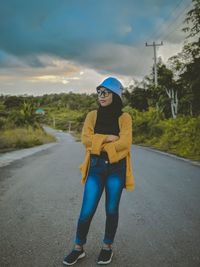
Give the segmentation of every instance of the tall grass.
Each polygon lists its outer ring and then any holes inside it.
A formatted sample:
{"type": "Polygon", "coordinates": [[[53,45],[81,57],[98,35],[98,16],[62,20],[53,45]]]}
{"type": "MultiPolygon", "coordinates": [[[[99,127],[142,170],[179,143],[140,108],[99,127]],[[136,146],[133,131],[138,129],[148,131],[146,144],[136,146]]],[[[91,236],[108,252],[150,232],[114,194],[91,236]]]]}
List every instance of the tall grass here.
{"type": "Polygon", "coordinates": [[[1,130],[0,133],[0,149],[2,150],[6,150],[7,148],[11,149],[15,149],[32,147],[38,145],[40,145],[45,143],[54,142],[56,139],[52,136],[48,134],[41,128],[35,129],[30,126],[23,128],[18,128],[1,130]]]}

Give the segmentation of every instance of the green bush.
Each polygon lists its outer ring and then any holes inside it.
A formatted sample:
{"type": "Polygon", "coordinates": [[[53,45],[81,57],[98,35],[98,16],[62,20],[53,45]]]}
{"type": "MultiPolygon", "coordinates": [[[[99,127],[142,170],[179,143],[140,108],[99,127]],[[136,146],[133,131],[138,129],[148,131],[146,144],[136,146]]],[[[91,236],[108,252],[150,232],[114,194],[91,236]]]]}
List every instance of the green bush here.
{"type": "Polygon", "coordinates": [[[165,119],[162,113],[158,113],[155,109],[151,108],[146,112],[140,112],[136,110],[131,109],[129,106],[123,109],[131,114],[133,121],[133,142],[136,144],[142,144],[152,146],[158,149],[165,151],[184,157],[196,160],[200,160],[200,116],[195,118],[188,116],[180,116],[175,119],[165,119]]]}

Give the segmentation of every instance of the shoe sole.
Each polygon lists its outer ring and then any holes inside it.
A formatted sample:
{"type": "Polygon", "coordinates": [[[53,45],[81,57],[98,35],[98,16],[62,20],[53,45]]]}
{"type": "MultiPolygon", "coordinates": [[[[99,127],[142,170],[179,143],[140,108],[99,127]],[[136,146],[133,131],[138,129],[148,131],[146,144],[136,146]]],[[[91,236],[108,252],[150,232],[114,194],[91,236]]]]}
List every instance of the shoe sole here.
{"type": "Polygon", "coordinates": [[[72,262],[74,263],[69,263],[65,261],[63,261],[64,266],[65,265],[69,265],[67,266],[73,265],[80,259],[86,256],[85,252],[84,252],[80,255],[79,256],[76,261],[72,262]]]}
{"type": "Polygon", "coordinates": [[[112,261],[113,253],[113,251],[110,258],[108,261],[98,261],[97,263],[100,265],[104,265],[108,264],[112,261]]]}

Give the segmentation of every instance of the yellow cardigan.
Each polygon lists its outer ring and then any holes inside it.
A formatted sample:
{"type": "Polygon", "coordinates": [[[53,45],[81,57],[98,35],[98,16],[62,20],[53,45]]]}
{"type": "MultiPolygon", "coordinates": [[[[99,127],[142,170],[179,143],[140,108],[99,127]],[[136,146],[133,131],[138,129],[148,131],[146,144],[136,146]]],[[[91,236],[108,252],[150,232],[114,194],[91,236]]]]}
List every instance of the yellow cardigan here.
{"type": "Polygon", "coordinates": [[[125,188],[129,191],[133,191],[135,187],[135,180],[133,175],[131,159],[132,132],[132,120],[131,116],[127,113],[123,113],[119,118],[119,125],[120,131],[118,140],[108,143],[102,143],[108,136],[104,134],[94,134],[94,129],[96,121],[97,115],[97,110],[93,110],[88,113],[85,120],[83,127],[81,136],[81,140],[86,149],[85,153],[85,157],[83,163],[79,166],[82,176],[81,183],[85,184],[87,178],[89,167],[90,158],[90,154],[95,154],[99,155],[102,150],[107,152],[110,163],[114,163],[119,161],[121,159],[126,158],[126,179],[125,188]]]}

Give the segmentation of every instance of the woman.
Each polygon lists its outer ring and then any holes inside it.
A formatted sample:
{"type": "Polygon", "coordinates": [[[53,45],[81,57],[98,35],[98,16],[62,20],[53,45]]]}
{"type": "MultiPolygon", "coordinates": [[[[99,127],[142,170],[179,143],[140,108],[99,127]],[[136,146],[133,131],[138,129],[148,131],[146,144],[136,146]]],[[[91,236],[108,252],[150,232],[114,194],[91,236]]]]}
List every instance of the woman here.
{"type": "Polygon", "coordinates": [[[122,104],[121,95],[123,86],[118,79],[110,77],[102,82],[97,88],[99,106],[98,110],[94,110],[88,113],[85,120],[82,131],[82,142],[86,148],[86,152],[84,161],[80,167],[82,175],[82,182],[85,186],[82,206],[78,222],[74,247],[71,253],[63,259],[64,265],[72,265],[85,256],[85,252],[82,246],[85,244],[91,221],[95,212],[104,189],[105,187],[106,201],[106,218],[105,233],[101,250],[97,262],[99,264],[107,264],[111,262],[113,254],[112,247],[118,224],[119,204],[123,188],[130,191],[134,190],[134,177],[132,173],[131,158],[132,130],[132,120],[130,114],[122,112],[122,104]]]}

